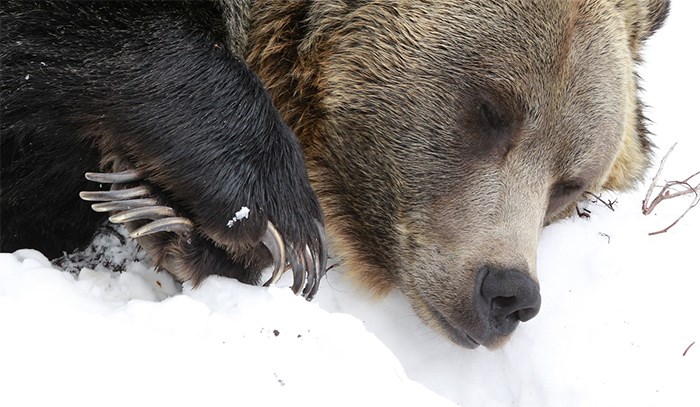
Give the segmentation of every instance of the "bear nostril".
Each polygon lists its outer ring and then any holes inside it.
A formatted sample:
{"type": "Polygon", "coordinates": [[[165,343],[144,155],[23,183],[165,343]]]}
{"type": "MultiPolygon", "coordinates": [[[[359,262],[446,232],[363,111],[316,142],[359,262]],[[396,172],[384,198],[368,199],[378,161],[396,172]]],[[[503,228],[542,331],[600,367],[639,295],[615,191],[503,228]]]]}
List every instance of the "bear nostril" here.
{"type": "Polygon", "coordinates": [[[525,322],[533,318],[538,314],[540,306],[540,301],[538,301],[536,307],[534,307],[524,308],[517,311],[517,317],[520,321],[525,322]]]}
{"type": "Polygon", "coordinates": [[[499,296],[492,299],[491,304],[491,308],[495,311],[493,312],[499,313],[510,314],[512,309],[517,306],[518,298],[514,296],[509,296],[507,297],[503,296],[499,296]]]}
{"type": "Polygon", "coordinates": [[[538,284],[523,272],[511,269],[501,270],[491,269],[486,267],[481,270],[482,276],[478,297],[481,302],[480,315],[483,321],[503,335],[510,333],[515,327],[518,321],[524,322],[533,318],[539,311],[541,300],[538,284]]]}

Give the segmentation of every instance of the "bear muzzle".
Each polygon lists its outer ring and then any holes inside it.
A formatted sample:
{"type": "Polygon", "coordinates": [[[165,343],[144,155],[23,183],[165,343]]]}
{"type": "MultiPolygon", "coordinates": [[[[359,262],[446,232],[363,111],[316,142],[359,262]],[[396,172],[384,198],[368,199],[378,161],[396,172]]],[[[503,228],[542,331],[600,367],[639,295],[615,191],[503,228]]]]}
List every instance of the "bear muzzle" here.
{"type": "Polygon", "coordinates": [[[514,269],[506,269],[484,266],[478,272],[472,295],[466,297],[459,310],[454,309],[450,312],[446,312],[434,304],[427,304],[431,318],[450,339],[457,344],[469,348],[475,348],[481,345],[491,348],[500,346],[517,327],[520,322],[525,322],[535,317],[539,312],[541,301],[538,283],[525,272],[514,269]]]}

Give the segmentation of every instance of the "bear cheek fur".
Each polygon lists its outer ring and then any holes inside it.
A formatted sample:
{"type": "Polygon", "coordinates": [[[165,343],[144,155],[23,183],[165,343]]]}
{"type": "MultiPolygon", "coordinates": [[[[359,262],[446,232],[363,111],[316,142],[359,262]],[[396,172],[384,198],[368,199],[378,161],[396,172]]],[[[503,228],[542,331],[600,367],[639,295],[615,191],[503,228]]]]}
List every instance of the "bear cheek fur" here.
{"type": "Polygon", "coordinates": [[[625,129],[623,139],[614,163],[606,174],[597,185],[598,189],[602,188],[622,191],[631,189],[642,180],[649,166],[652,153],[653,144],[649,139],[642,104],[639,99],[638,79],[634,73],[634,66],[641,61],[641,49],[645,41],[662,26],[670,10],[670,0],[624,0],[617,3],[616,7],[624,22],[625,29],[619,31],[627,42],[628,46],[630,78],[626,94],[627,98],[625,105],[625,129]]]}

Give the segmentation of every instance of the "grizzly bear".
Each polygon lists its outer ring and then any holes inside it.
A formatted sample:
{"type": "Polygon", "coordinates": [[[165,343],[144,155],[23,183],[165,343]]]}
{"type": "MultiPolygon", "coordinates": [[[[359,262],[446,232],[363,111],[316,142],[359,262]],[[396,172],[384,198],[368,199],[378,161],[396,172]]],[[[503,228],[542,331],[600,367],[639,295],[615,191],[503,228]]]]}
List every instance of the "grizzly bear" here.
{"type": "Polygon", "coordinates": [[[3,1],[0,36],[2,117],[1,250],[34,247],[53,257],[87,243],[107,212],[112,222],[123,223],[161,268],[195,285],[212,273],[258,284],[263,267],[274,264],[273,281],[288,267],[294,274],[293,290],[313,298],[326,265],[325,225],[333,251],[365,287],[379,295],[398,287],[425,322],[463,347],[498,347],[520,323],[536,316],[541,303],[536,273],[536,248],[542,226],[569,213],[585,191],[631,188],[642,177],[652,154],[635,72],[643,42],[662,25],[669,8],[669,0],[457,0],[409,1],[223,0],[208,2],[79,2],[3,1]]]}

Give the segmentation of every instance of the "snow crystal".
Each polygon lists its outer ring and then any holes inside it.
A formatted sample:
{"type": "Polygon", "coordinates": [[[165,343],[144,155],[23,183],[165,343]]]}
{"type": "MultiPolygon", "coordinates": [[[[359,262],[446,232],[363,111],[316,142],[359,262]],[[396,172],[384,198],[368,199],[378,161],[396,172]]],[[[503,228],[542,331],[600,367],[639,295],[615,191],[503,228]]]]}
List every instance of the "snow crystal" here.
{"type": "Polygon", "coordinates": [[[240,221],[248,218],[250,211],[249,207],[243,206],[240,210],[236,212],[233,218],[227,222],[227,227],[231,228],[237,221],[240,221]]]}

